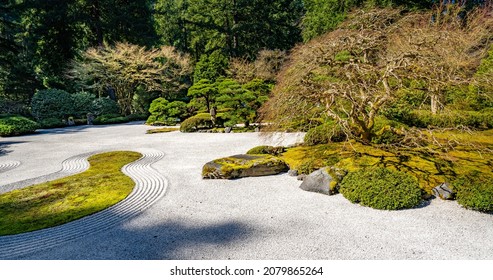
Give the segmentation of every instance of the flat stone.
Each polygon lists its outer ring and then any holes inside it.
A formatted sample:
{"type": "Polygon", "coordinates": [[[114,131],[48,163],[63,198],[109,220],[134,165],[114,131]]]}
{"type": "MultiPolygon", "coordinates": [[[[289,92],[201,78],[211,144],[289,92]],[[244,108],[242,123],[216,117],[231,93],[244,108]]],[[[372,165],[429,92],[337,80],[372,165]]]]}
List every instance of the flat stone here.
{"type": "Polygon", "coordinates": [[[279,174],[280,173],[285,172],[289,169],[286,163],[279,158],[271,155],[255,155],[242,154],[214,160],[205,164],[202,170],[202,177],[205,179],[230,179],[246,177],[255,177],[279,174]]]}
{"type": "Polygon", "coordinates": [[[348,173],[342,170],[331,167],[325,167],[311,173],[304,178],[303,182],[300,186],[301,189],[307,191],[320,193],[328,195],[333,195],[338,193],[338,184],[346,174],[348,173]]]}

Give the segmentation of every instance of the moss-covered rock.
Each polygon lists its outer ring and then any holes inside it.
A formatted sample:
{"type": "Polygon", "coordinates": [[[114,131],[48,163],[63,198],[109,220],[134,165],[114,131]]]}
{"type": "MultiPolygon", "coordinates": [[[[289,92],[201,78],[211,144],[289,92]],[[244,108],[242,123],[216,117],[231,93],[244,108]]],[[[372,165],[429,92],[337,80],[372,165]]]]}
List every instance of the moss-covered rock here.
{"type": "Polygon", "coordinates": [[[279,174],[280,173],[285,172],[289,169],[285,162],[279,158],[271,155],[245,155],[236,155],[224,158],[217,159],[207,163],[203,166],[202,175],[203,179],[230,179],[246,177],[254,177],[279,174]]]}

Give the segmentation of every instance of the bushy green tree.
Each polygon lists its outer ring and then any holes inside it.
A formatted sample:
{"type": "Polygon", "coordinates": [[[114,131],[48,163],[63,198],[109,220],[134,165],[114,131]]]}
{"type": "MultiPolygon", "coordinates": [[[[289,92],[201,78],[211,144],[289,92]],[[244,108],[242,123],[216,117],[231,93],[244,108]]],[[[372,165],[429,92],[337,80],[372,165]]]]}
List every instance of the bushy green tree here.
{"type": "Polygon", "coordinates": [[[299,24],[303,11],[303,5],[302,0],[220,0],[200,1],[178,0],[158,0],[156,4],[156,13],[157,31],[164,43],[178,47],[181,50],[191,52],[197,61],[204,54],[209,54],[216,50],[220,50],[231,57],[246,57],[254,58],[260,50],[266,48],[287,50],[301,40],[299,24]]]}
{"type": "Polygon", "coordinates": [[[174,125],[186,117],[187,110],[186,103],[180,101],[176,101],[170,102],[164,98],[156,98],[151,104],[149,109],[150,115],[147,121],[148,125],[156,122],[160,122],[166,125],[174,125]]]}
{"type": "Polygon", "coordinates": [[[63,90],[51,89],[38,91],[33,97],[31,104],[31,111],[33,116],[39,121],[50,118],[53,118],[61,120],[73,114],[74,110],[73,98],[69,93],[63,90]]]}
{"type": "Polygon", "coordinates": [[[215,51],[209,55],[202,55],[200,60],[196,63],[194,71],[194,81],[197,82],[204,79],[212,81],[217,81],[215,80],[226,75],[226,70],[228,66],[228,59],[219,51],[215,51]]]}
{"type": "Polygon", "coordinates": [[[262,85],[262,81],[255,81],[243,86],[234,80],[230,79],[226,79],[218,81],[217,86],[219,95],[216,99],[216,102],[222,107],[232,109],[225,113],[225,118],[230,120],[231,125],[242,123],[247,127],[257,119],[257,111],[260,107],[267,99],[268,92],[267,87],[262,85]]]}
{"type": "Polygon", "coordinates": [[[205,103],[208,113],[211,109],[214,105],[218,95],[218,91],[217,87],[213,81],[205,79],[202,79],[190,87],[188,91],[188,96],[195,100],[205,103]]]}

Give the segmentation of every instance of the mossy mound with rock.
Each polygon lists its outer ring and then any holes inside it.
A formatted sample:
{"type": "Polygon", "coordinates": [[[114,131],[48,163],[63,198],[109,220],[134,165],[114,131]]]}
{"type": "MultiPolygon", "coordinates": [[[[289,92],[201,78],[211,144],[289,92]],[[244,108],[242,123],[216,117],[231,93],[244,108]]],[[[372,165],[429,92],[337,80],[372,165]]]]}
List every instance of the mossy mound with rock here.
{"type": "Polygon", "coordinates": [[[396,210],[416,207],[421,201],[422,193],[417,180],[412,176],[406,173],[383,168],[368,168],[348,173],[341,182],[339,191],[347,199],[352,202],[377,209],[390,210],[396,210]]]}
{"type": "Polygon", "coordinates": [[[465,175],[459,176],[453,183],[453,188],[456,193],[456,198],[458,203],[466,208],[483,212],[493,213],[493,176],[476,171],[465,175]]]}
{"type": "Polygon", "coordinates": [[[241,154],[243,155],[238,155],[217,159],[207,163],[203,166],[202,175],[203,179],[230,179],[246,177],[253,177],[273,175],[285,172],[289,169],[285,162],[280,158],[270,155],[249,155],[241,154]]]}

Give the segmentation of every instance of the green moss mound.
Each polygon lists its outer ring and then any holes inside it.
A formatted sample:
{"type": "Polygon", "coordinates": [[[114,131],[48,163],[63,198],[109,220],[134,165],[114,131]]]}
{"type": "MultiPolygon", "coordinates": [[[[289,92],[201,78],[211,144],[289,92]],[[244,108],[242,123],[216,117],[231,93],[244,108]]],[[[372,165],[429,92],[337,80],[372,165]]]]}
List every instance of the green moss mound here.
{"type": "Polygon", "coordinates": [[[5,116],[0,116],[0,136],[4,137],[7,136],[14,136],[33,133],[39,128],[39,125],[35,122],[31,120],[21,116],[13,115],[7,115],[5,116]]]}
{"type": "Polygon", "coordinates": [[[453,188],[456,193],[456,198],[458,203],[466,208],[483,212],[487,212],[489,213],[493,212],[493,176],[476,171],[475,171],[468,174],[459,176],[452,184],[453,188]]]}
{"type": "Polygon", "coordinates": [[[0,195],[0,235],[9,235],[32,231],[59,225],[66,223],[103,210],[121,201],[129,195],[135,185],[132,179],[121,172],[123,166],[140,158],[142,154],[134,152],[110,152],[92,156],[88,159],[91,167],[85,172],[45,183],[13,191],[0,195]]]}
{"type": "Polygon", "coordinates": [[[339,125],[332,121],[315,127],[309,130],[306,134],[304,139],[304,143],[309,146],[321,144],[325,144],[333,142],[341,142],[346,140],[346,135],[342,129],[339,125]]]}
{"type": "Polygon", "coordinates": [[[377,209],[388,210],[394,210],[412,208],[418,205],[421,200],[421,192],[417,180],[412,176],[402,172],[394,171],[384,168],[374,168],[370,169],[363,169],[350,173],[344,177],[341,183],[339,191],[346,198],[352,202],[377,209]]]}
{"type": "Polygon", "coordinates": [[[275,155],[275,156],[279,155],[285,151],[285,148],[281,146],[277,147],[271,146],[261,145],[263,146],[258,146],[253,148],[248,151],[247,150],[247,154],[266,154],[275,155]]]}

